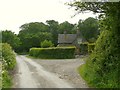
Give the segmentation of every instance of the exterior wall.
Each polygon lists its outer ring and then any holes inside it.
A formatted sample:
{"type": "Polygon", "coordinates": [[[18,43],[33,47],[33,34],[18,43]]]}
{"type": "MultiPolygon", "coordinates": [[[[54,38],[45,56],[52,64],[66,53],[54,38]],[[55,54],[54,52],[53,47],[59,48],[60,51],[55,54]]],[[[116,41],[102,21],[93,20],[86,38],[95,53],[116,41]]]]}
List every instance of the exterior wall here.
{"type": "Polygon", "coordinates": [[[60,47],[69,46],[67,47],[71,46],[75,46],[76,47],[75,54],[78,55],[80,54],[79,48],[79,44],[77,42],[77,38],[73,43],[69,44],[59,44],[56,46],[60,47]]]}
{"type": "MultiPolygon", "coordinates": [[[[61,41],[63,42],[58,42],[58,46],[57,44],[58,47],[71,46],[75,46],[76,48],[75,54],[79,55],[80,53],[79,49],[80,47],[79,43],[78,45],[78,40],[81,39],[80,41],[82,42],[80,43],[84,42],[84,41],[81,34],[79,33],[81,32],[77,32],[76,36],[77,34],[76,38],[75,36],[73,42],[65,42],[61,41]]],[[[71,38],[67,40],[69,41],[73,39],[71,39],[71,38]]],[[[62,40],[61,38],[60,41],[62,40]]],[[[59,38],[60,38],[60,37],[59,36],[59,38]]],[[[73,38],[73,37],[72,36],[72,38],[73,38]]]]}

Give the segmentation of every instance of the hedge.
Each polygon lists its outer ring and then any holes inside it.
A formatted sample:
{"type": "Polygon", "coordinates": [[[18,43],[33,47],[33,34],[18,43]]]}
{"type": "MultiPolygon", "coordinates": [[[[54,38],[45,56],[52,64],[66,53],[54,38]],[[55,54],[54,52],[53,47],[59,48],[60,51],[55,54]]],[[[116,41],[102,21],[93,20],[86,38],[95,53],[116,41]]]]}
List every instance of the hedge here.
{"type": "Polygon", "coordinates": [[[16,60],[14,52],[13,53],[12,48],[9,44],[5,43],[0,43],[0,48],[1,46],[0,51],[2,54],[3,55],[0,55],[1,58],[0,63],[2,62],[2,88],[10,88],[12,84],[11,76],[10,75],[10,71],[13,70],[16,64],[16,60]]]}
{"type": "Polygon", "coordinates": [[[80,50],[80,54],[87,54],[88,52],[88,43],[86,41],[85,43],[81,43],[80,45],[79,52],[80,50]]]}
{"type": "Polygon", "coordinates": [[[34,57],[46,59],[66,59],[75,58],[75,47],[52,47],[50,48],[31,48],[29,52],[29,55],[34,57]]]}
{"type": "Polygon", "coordinates": [[[95,43],[90,43],[92,44],[88,44],[88,53],[92,53],[94,49],[95,45],[95,43]]]}
{"type": "Polygon", "coordinates": [[[5,68],[5,69],[10,70],[14,69],[14,68],[16,64],[16,60],[15,55],[13,51],[11,46],[9,44],[5,43],[3,43],[2,46],[2,63],[4,64],[5,68]]]}
{"type": "Polygon", "coordinates": [[[83,54],[92,53],[94,49],[95,45],[95,43],[91,43],[85,42],[86,43],[81,43],[80,45],[80,49],[79,47],[80,54],[83,54]]]}

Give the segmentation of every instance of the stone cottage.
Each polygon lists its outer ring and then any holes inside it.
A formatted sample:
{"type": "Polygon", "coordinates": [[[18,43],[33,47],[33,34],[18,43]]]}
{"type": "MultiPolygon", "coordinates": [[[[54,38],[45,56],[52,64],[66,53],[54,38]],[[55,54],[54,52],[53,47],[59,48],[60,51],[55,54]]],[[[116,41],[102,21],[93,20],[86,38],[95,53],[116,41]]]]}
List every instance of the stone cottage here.
{"type": "Polygon", "coordinates": [[[86,41],[85,40],[79,30],[78,29],[76,34],[67,34],[65,31],[64,34],[58,34],[58,45],[61,46],[73,46],[73,45],[77,46],[81,43],[86,41]]]}
{"type": "MultiPolygon", "coordinates": [[[[85,42],[85,40],[79,30],[77,30],[76,34],[67,34],[65,31],[64,34],[58,34],[58,46],[77,46],[75,47],[79,49],[80,45],[80,43],[81,43],[85,42]]],[[[78,52],[79,52],[79,51],[78,50],[78,52]]]]}

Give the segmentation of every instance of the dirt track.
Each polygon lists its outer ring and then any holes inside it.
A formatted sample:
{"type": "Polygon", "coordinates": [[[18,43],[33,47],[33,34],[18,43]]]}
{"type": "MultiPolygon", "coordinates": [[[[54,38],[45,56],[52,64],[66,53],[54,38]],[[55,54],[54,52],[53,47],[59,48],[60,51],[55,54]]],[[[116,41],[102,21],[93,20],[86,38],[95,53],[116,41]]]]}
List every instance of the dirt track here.
{"type": "Polygon", "coordinates": [[[49,60],[37,59],[31,59],[21,55],[17,55],[16,60],[17,58],[17,70],[14,76],[14,83],[13,88],[87,88],[88,86],[86,85],[84,81],[80,76],[77,71],[77,69],[80,65],[84,63],[85,62],[81,59],[83,58],[71,59],[61,59],[63,60],[56,59],[58,60],[53,59],[49,60]]]}

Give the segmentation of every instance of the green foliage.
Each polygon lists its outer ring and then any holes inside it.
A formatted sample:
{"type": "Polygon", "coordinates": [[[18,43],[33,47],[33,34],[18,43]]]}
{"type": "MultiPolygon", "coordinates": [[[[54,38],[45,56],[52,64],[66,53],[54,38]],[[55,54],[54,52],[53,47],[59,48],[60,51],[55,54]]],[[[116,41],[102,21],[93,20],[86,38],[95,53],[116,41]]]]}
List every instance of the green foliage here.
{"type": "Polygon", "coordinates": [[[41,42],[41,47],[44,48],[53,47],[54,46],[52,42],[47,40],[43,40],[45,41],[41,42]]]}
{"type": "Polygon", "coordinates": [[[9,71],[7,71],[3,69],[2,72],[2,88],[10,88],[10,87],[12,84],[11,80],[12,82],[12,80],[8,72],[9,71]]]}
{"type": "Polygon", "coordinates": [[[2,31],[0,31],[0,43],[2,43],[2,31]]]}
{"type": "MultiPolygon", "coordinates": [[[[0,89],[2,86],[2,62],[0,60],[0,89]]],[[[0,56],[0,58],[1,58],[1,57],[0,56]]]]}
{"type": "Polygon", "coordinates": [[[75,58],[75,47],[53,47],[51,48],[31,48],[29,54],[31,56],[40,58],[51,59],[64,59],[75,58]]]}
{"type": "Polygon", "coordinates": [[[88,52],[88,43],[87,42],[85,43],[81,43],[80,46],[80,51],[79,49],[80,53],[81,54],[87,54],[88,52]]]}
{"type": "Polygon", "coordinates": [[[5,43],[1,43],[0,45],[2,48],[1,47],[0,52],[2,52],[1,61],[0,62],[2,62],[2,87],[4,88],[8,88],[12,85],[11,78],[10,74],[9,73],[10,70],[13,70],[16,64],[16,61],[14,52],[12,50],[11,46],[9,44],[5,43]]]}
{"type": "Polygon", "coordinates": [[[95,43],[91,43],[85,42],[80,44],[80,49],[79,47],[80,51],[79,49],[80,53],[80,54],[84,54],[91,53],[94,51],[95,43]]]}
{"type": "Polygon", "coordinates": [[[26,34],[25,36],[23,36],[24,32],[23,34],[22,33],[19,34],[20,40],[21,38],[22,43],[20,47],[20,50],[25,51],[23,52],[29,51],[30,48],[35,47],[40,47],[40,43],[44,41],[45,40],[52,40],[52,36],[51,33],[45,32],[38,32],[40,33],[32,34],[26,33],[26,34]]]}
{"type": "Polygon", "coordinates": [[[41,22],[33,22],[24,24],[20,27],[21,31],[18,33],[24,33],[24,36],[28,31],[29,34],[33,34],[34,33],[35,34],[39,32],[47,32],[48,30],[48,26],[41,22]]]}
{"type": "MultiPolygon", "coordinates": [[[[73,31],[74,25],[66,21],[62,23],[59,25],[59,33],[64,33],[65,30],[67,32],[65,33],[71,34],[69,33],[73,33],[73,31]]],[[[76,32],[75,31],[75,33],[76,33],[76,32]]]]}
{"type": "Polygon", "coordinates": [[[16,61],[14,52],[12,50],[11,46],[9,44],[5,43],[3,43],[2,46],[2,60],[5,67],[5,69],[10,70],[14,68],[16,64],[16,61]]]}
{"type": "Polygon", "coordinates": [[[95,43],[92,43],[88,44],[88,53],[92,53],[94,51],[95,43]]]}
{"type": "MultiPolygon", "coordinates": [[[[89,78],[87,78],[85,72],[86,74],[86,67],[85,69],[86,65],[87,64],[83,64],[78,67],[78,71],[81,76],[85,81],[86,79],[86,83],[87,83],[89,87],[93,87],[92,86],[89,81],[89,78]]],[[[90,73],[91,76],[94,76],[93,73],[90,73]]]]}
{"type": "Polygon", "coordinates": [[[33,23],[28,23],[23,25],[19,28],[21,28],[21,30],[18,35],[21,41],[22,42],[20,48],[19,46],[18,52],[28,52],[30,48],[35,47],[40,47],[40,45],[39,44],[46,39],[47,40],[51,40],[52,38],[51,32],[50,34],[48,31],[48,26],[43,23],[35,22],[31,22],[33,23]]]}
{"type": "Polygon", "coordinates": [[[120,2],[115,3],[111,2],[106,3],[102,2],[98,3],[99,2],[94,3],[88,2],[90,3],[82,2],[76,1],[70,5],[77,8],[75,9],[79,11],[85,11],[90,10],[90,11],[102,13],[100,16],[100,26],[101,32],[99,37],[97,41],[93,52],[87,60],[87,61],[82,71],[84,71],[82,76],[87,80],[88,84],[92,85],[93,87],[106,88],[120,88],[120,76],[119,78],[120,72],[120,51],[120,30],[119,32],[120,24],[120,17],[119,19],[120,13],[120,2]]]}
{"type": "Polygon", "coordinates": [[[48,25],[49,31],[52,35],[52,42],[53,42],[56,47],[58,43],[58,39],[59,27],[59,23],[57,21],[51,20],[47,20],[46,22],[48,25]]]}
{"type": "Polygon", "coordinates": [[[96,44],[94,52],[91,54],[86,63],[85,70],[84,68],[85,73],[84,74],[84,78],[85,78],[89,81],[87,82],[91,84],[95,87],[108,88],[118,88],[120,83],[119,78],[119,63],[120,61],[118,61],[120,57],[118,53],[119,52],[117,44],[115,44],[116,42],[117,37],[113,35],[114,34],[110,31],[103,31],[97,41],[96,44]],[[108,39],[109,38],[111,39],[108,39]],[[100,43],[102,44],[99,44],[100,43]],[[90,73],[92,74],[89,74],[90,73]]]}
{"type": "Polygon", "coordinates": [[[6,31],[8,30],[0,32],[2,33],[2,43],[6,43],[10,44],[15,51],[17,50],[20,44],[21,43],[19,37],[18,39],[17,35],[10,31],[6,31]]]}
{"type": "Polygon", "coordinates": [[[88,41],[86,42],[95,42],[98,37],[99,33],[98,26],[98,20],[91,17],[87,18],[86,20],[82,21],[80,20],[78,23],[78,27],[80,31],[85,39],[86,40],[88,41]]]}
{"type": "Polygon", "coordinates": [[[41,22],[34,22],[25,24],[20,27],[21,30],[20,31],[18,35],[18,37],[19,37],[21,41],[21,45],[20,46],[17,50],[19,51],[17,52],[28,52],[30,48],[35,47],[40,47],[40,45],[39,44],[45,40],[48,40],[52,41],[55,46],[57,46],[58,42],[58,35],[59,33],[63,33],[65,29],[68,32],[66,33],[70,33],[74,32],[72,31],[74,27],[74,25],[69,23],[70,22],[64,22],[60,24],[56,21],[52,20],[47,20],[46,23],[47,24],[45,24],[41,22]]]}

